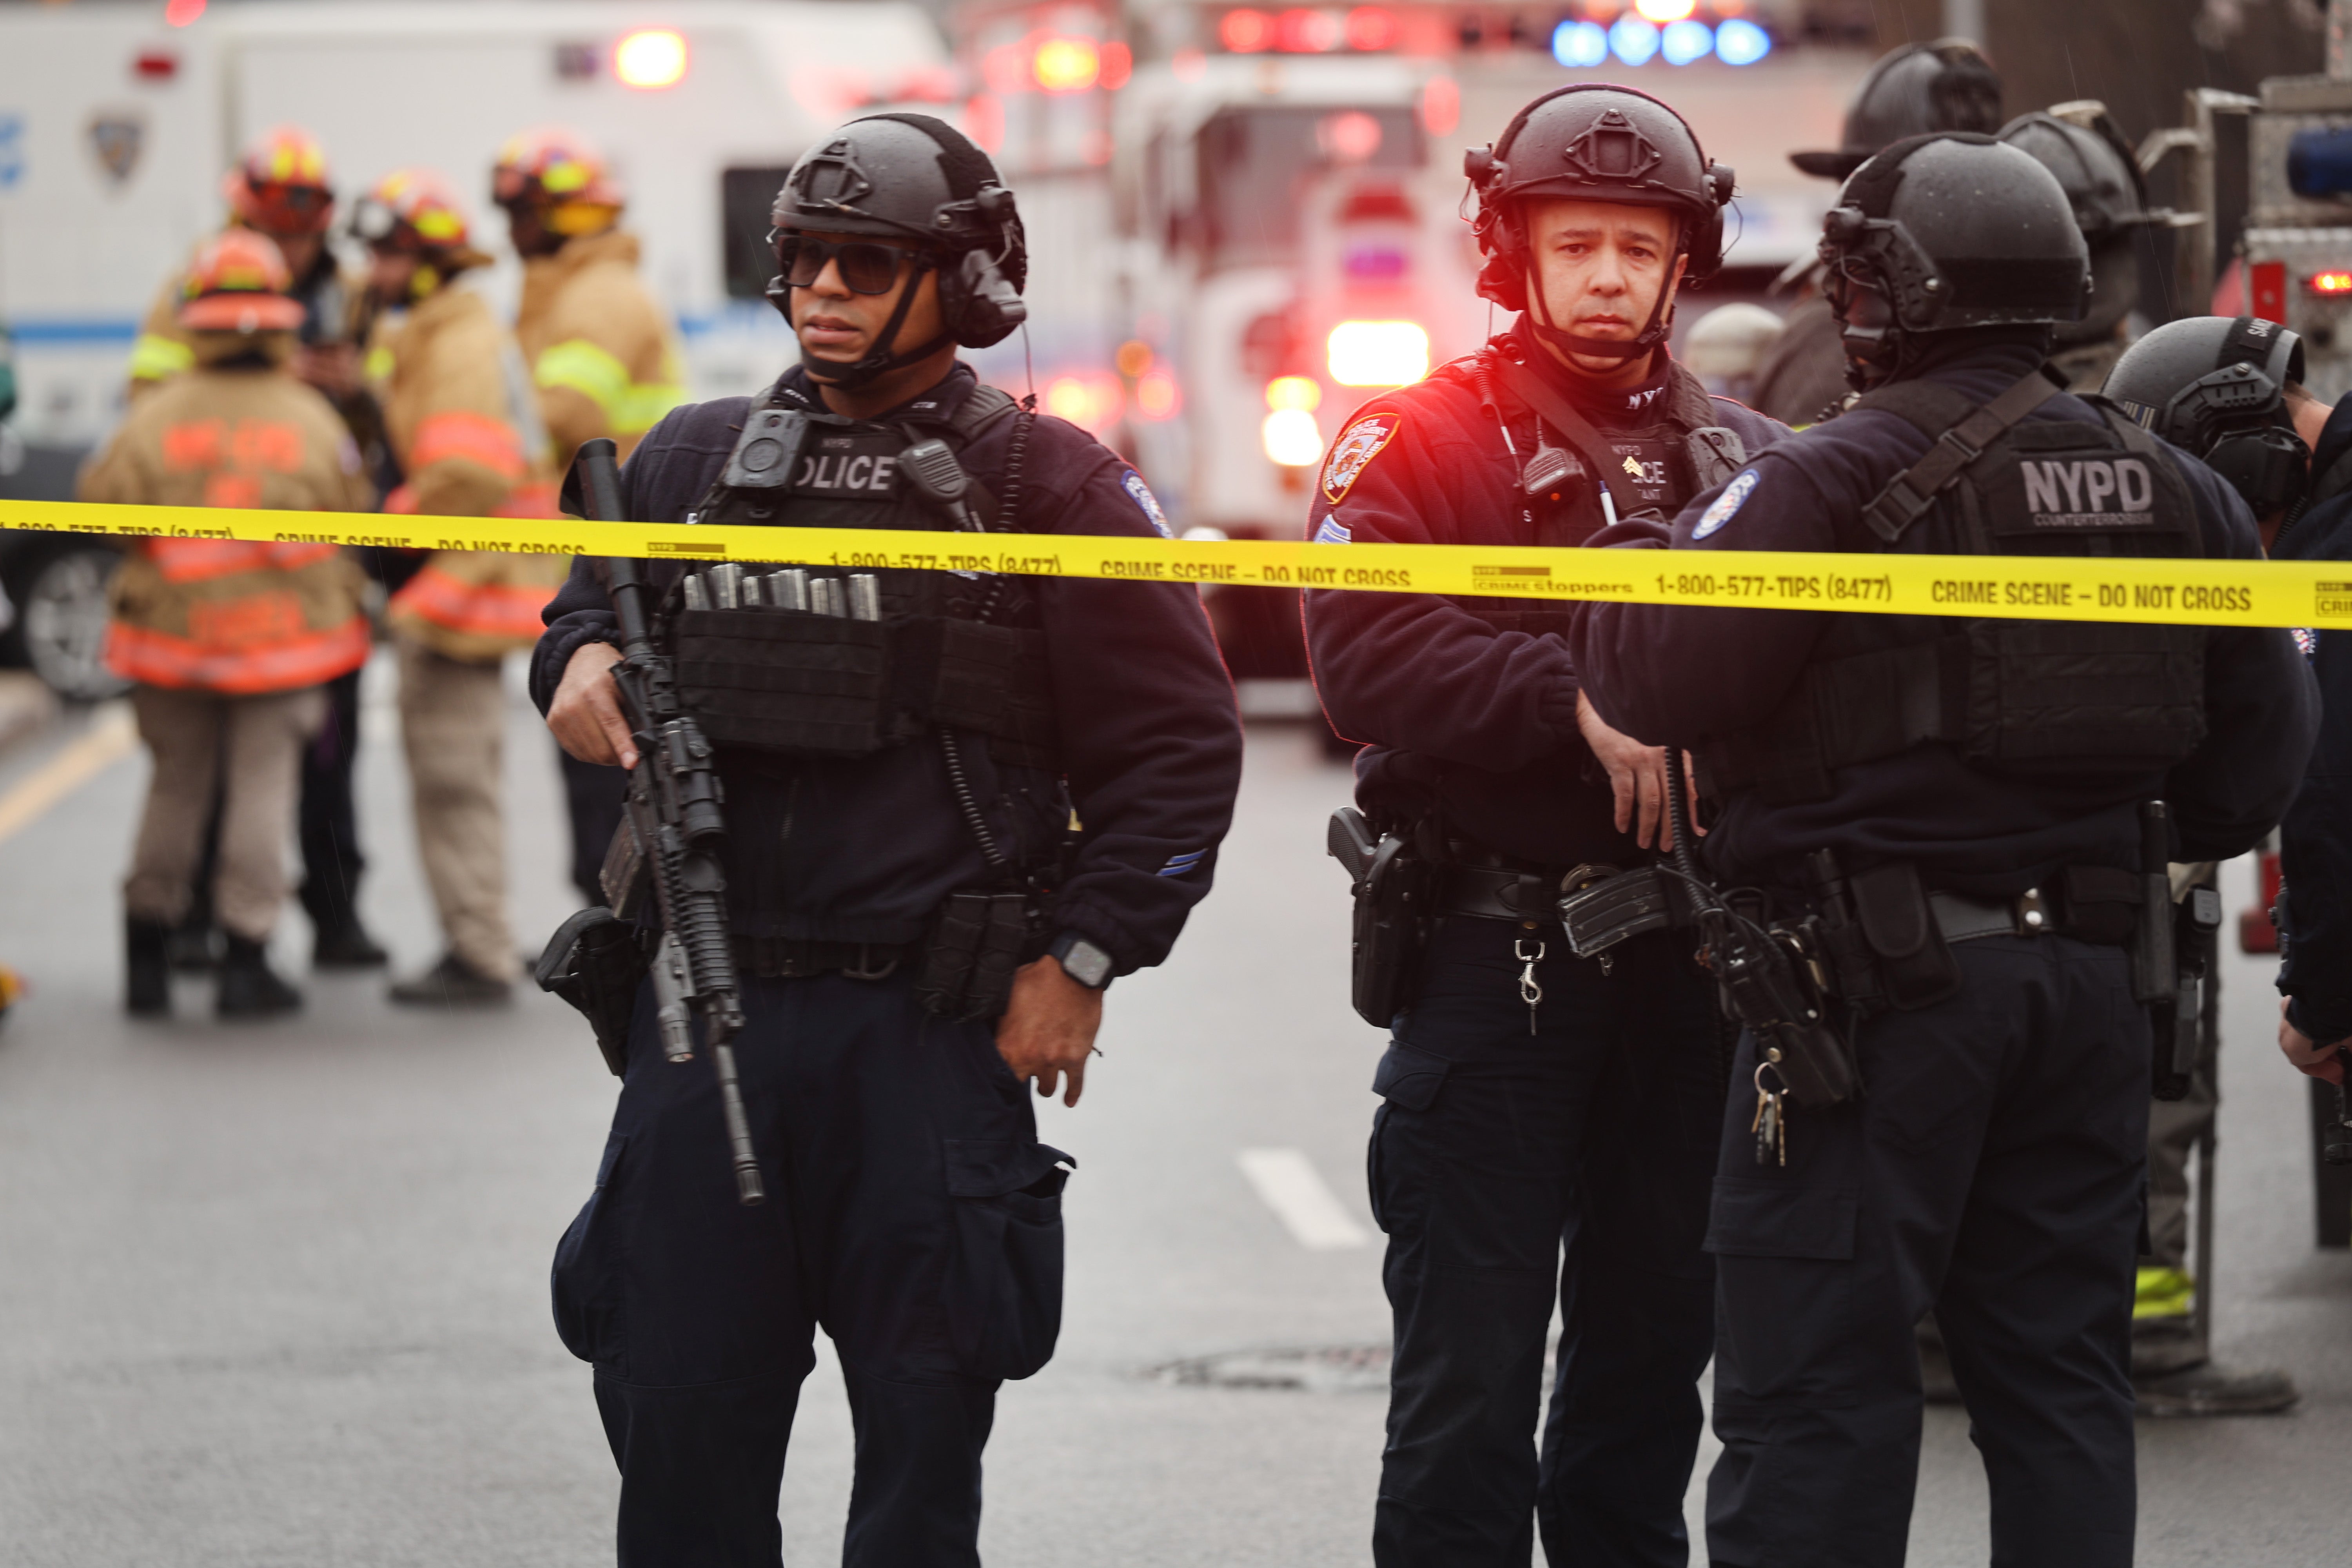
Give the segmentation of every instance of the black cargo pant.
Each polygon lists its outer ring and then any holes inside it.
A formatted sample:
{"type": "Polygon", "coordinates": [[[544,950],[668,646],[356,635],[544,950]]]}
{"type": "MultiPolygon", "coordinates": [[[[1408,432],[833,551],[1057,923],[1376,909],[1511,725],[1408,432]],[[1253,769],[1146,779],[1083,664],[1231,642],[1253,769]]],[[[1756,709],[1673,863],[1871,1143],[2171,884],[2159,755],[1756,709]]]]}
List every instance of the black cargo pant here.
{"type": "Polygon", "coordinates": [[[640,996],[625,1083],[593,1194],[559,1245],[552,1276],[556,1323],[568,1348],[596,1364],[595,1393],[621,1476],[617,1554],[624,1568],[774,1568],[781,1559],[778,1496],[800,1385],[814,1363],[813,1330],[822,1325],[840,1353],[856,1432],[856,1475],[842,1561],[864,1568],[977,1564],[982,1458],[999,1380],[1032,1373],[1048,1358],[1059,1323],[1062,1262],[1060,1153],[1037,1142],[1027,1097],[996,1052],[988,1025],[943,1023],[914,1006],[905,978],[864,982],[831,976],[746,982],[738,1060],[770,1199],[758,1208],[738,1204],[709,1063],[668,1063],[655,1038],[650,985],[640,996]]]}
{"type": "Polygon", "coordinates": [[[1790,1113],[1787,1165],[1759,1166],[1751,1134],[1753,1043],[1743,1041],[1725,1121],[1708,1245],[1717,1257],[1720,1294],[1715,1420],[1725,1448],[1708,1484],[1709,1560],[1724,1568],[1874,1568],[1904,1562],[1919,1454],[1922,1399],[1914,1324],[1934,1307],[1990,1484],[1992,1561],[2008,1568],[2108,1568],[2131,1562],[2136,1500],[2128,1334],[2147,1139],[2150,1037],[2120,949],[2046,936],[1988,938],[1955,945],[1966,987],[1948,1004],[1871,1020],[1858,1036],[1864,1097],[1836,1110],[1790,1113]]]}
{"type": "Polygon", "coordinates": [[[1559,927],[1453,916],[1440,925],[1423,965],[1422,990],[1380,1067],[1370,1162],[1370,1201],[1389,1243],[1383,1276],[1395,1317],[1392,1390],[1374,1533],[1374,1561],[1383,1568],[1472,1568],[1530,1563],[1537,1520],[1550,1564],[1682,1565],[1688,1557],[1682,1507],[1704,1418],[1696,1384],[1711,1352],[1712,1268],[1700,1248],[1722,1099],[1719,1035],[1709,985],[1692,963],[1690,939],[1662,934],[1632,939],[1612,950],[1612,972],[1570,955],[1559,927]],[[1546,1339],[1556,1289],[1564,1327],[1539,1462],[1536,1442],[1546,1339]],[[1534,1033],[1518,977],[1540,942],[1534,1033]]]}

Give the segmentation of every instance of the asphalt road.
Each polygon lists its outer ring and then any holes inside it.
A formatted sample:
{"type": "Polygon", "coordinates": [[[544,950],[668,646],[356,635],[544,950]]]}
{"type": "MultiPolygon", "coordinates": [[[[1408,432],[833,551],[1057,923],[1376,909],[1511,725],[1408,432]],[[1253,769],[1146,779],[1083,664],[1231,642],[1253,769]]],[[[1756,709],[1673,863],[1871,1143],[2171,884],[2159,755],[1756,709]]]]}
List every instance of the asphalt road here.
{"type": "MultiPolygon", "coordinates": [[[[0,954],[37,987],[0,1030],[0,1563],[21,1568],[594,1563],[608,1559],[614,1483],[583,1368],[553,1339],[545,1298],[550,1252],[591,1181],[614,1088],[572,1014],[534,993],[502,1013],[443,1016],[393,1010],[377,978],[314,978],[299,1019],[235,1029],[213,1022],[204,982],[182,983],[177,1022],[133,1026],[120,1014],[118,882],[147,765],[105,714],[69,717],[0,754],[0,832],[24,822],[0,843],[0,954]],[[25,790],[86,773],[27,821],[25,790]]],[[[1118,984],[1085,1105],[1043,1114],[1045,1138],[1075,1153],[1066,1327],[1053,1365],[1004,1394],[991,1451],[986,1554],[1037,1567],[1363,1564],[1381,1436],[1384,1309],[1360,1164],[1378,1038],[1345,1007],[1345,889],[1321,851],[1323,820],[1347,785],[1298,730],[1255,735],[1239,820],[1213,896],[1166,969],[1118,984]]],[[[2268,973],[2241,958],[2228,973],[2218,1328],[2228,1358],[2291,1367],[2306,1397],[2284,1418],[2141,1426],[2143,1563],[2341,1564],[2352,1525],[2342,1460],[2352,1448],[2352,1258],[2313,1251],[2304,1091],[2271,1051],[2268,973]]],[[[370,920],[409,967],[436,956],[379,671],[373,671],[362,778],[370,920]]],[[[562,871],[562,805],[549,745],[517,693],[508,762],[517,927],[531,943],[571,907],[562,871]]],[[[789,1562],[834,1559],[848,1485],[848,1425],[829,1355],[811,1383],[782,1500],[789,1562]]],[[[1983,1482],[1959,1413],[1929,1411],[1911,1560],[1923,1565],[1984,1562],[1983,1482]]],[[[291,913],[278,951],[299,967],[309,933],[291,913]]]]}

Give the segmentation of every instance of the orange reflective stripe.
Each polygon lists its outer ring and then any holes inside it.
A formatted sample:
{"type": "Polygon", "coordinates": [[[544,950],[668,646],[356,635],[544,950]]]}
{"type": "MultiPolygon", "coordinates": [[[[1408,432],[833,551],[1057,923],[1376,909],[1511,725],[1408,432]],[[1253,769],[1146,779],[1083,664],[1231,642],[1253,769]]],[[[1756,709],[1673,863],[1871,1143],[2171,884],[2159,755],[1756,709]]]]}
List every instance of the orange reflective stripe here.
{"type": "Polygon", "coordinates": [[[167,426],[162,433],[161,443],[165,468],[176,471],[202,471],[226,467],[249,472],[266,469],[289,473],[301,469],[305,445],[300,428],[284,422],[240,418],[233,428],[217,417],[167,426]]]}
{"type": "Polygon", "coordinates": [[[299,542],[257,543],[234,541],[155,538],[142,542],[147,553],[169,582],[180,584],[204,581],[243,573],[296,569],[331,558],[339,547],[326,543],[299,542]]]}
{"type": "Polygon", "coordinates": [[[461,459],[475,462],[509,479],[520,479],[526,467],[521,439],[513,427],[503,421],[470,412],[452,411],[431,416],[421,422],[404,465],[413,473],[440,460],[461,459]]]}
{"type": "Polygon", "coordinates": [[[494,509],[492,516],[524,519],[551,519],[565,516],[559,506],[559,487],[552,481],[515,486],[508,500],[494,509]]]}
{"type": "Polygon", "coordinates": [[[453,631],[487,637],[535,641],[545,629],[540,614],[557,591],[553,586],[467,584],[427,563],[394,595],[387,608],[395,615],[405,613],[453,631]]]}
{"type": "Polygon", "coordinates": [[[238,510],[254,510],[258,508],[261,497],[261,481],[258,476],[247,473],[216,472],[206,476],[201,503],[207,507],[238,510]]]}
{"type": "Polygon", "coordinates": [[[109,668],[127,679],[152,685],[252,695],[320,684],[363,665],[371,648],[365,620],[356,616],[331,632],[307,632],[268,646],[229,648],[214,647],[170,634],[116,622],[110,626],[106,657],[109,668]]]}
{"type": "Polygon", "coordinates": [[[307,627],[299,599],[285,592],[256,592],[233,598],[194,601],[187,607],[190,640],[223,651],[243,651],[291,642],[304,637],[307,627]]]}
{"type": "Polygon", "coordinates": [[[218,464],[226,436],[225,422],[217,417],[167,426],[162,435],[162,450],[166,468],[181,471],[208,469],[218,464]]]}

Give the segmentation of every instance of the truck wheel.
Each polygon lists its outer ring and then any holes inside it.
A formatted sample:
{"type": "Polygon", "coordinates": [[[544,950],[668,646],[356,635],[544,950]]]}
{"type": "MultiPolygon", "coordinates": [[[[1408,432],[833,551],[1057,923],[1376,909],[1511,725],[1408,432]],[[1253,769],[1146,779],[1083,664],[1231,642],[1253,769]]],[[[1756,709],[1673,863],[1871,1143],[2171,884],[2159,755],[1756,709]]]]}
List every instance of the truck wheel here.
{"type": "Polygon", "coordinates": [[[117,695],[130,684],[107,668],[103,658],[108,623],[107,589],[121,558],[117,551],[101,545],[72,544],[39,556],[13,575],[9,586],[18,619],[9,637],[19,645],[26,663],[63,700],[91,703],[117,695]]]}

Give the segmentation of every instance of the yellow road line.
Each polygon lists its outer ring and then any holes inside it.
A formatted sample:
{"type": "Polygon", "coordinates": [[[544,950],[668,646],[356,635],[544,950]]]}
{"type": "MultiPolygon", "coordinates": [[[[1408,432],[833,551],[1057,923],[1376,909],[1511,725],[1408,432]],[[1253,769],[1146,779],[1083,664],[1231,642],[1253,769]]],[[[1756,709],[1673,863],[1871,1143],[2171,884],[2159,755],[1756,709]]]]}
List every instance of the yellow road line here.
{"type": "Polygon", "coordinates": [[[58,802],[134,750],[137,743],[136,726],[127,704],[114,704],[100,714],[88,731],[0,796],[0,843],[31,824],[58,802]]]}

